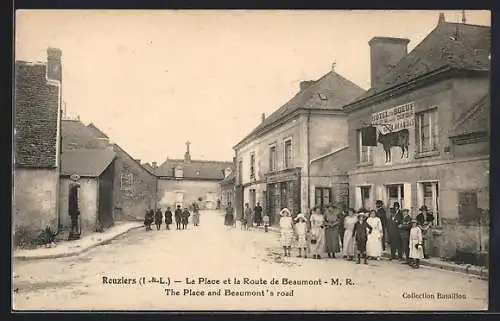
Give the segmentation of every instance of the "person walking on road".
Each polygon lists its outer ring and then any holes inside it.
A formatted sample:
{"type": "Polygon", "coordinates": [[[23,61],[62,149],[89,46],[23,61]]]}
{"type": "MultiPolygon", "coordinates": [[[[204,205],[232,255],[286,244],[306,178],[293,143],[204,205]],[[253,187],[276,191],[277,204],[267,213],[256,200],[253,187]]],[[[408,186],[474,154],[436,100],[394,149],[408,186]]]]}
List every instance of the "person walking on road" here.
{"type": "Polygon", "coordinates": [[[182,219],[182,214],[183,212],[180,205],[177,205],[177,208],[174,213],[176,225],[176,229],[179,230],[181,229],[182,219]]]}
{"type": "Polygon", "coordinates": [[[284,256],[291,256],[291,247],[293,240],[294,234],[294,230],[293,221],[291,213],[287,208],[283,208],[280,213],[281,218],[280,219],[280,238],[281,244],[284,250],[284,256]]]}
{"type": "Polygon", "coordinates": [[[167,210],[165,212],[165,218],[166,230],[169,230],[170,228],[170,224],[172,224],[172,213],[170,207],[167,207],[167,210]]]}
{"type": "Polygon", "coordinates": [[[160,208],[158,208],[155,213],[155,224],[157,228],[157,230],[160,230],[163,218],[163,216],[162,212],[160,208]]]}

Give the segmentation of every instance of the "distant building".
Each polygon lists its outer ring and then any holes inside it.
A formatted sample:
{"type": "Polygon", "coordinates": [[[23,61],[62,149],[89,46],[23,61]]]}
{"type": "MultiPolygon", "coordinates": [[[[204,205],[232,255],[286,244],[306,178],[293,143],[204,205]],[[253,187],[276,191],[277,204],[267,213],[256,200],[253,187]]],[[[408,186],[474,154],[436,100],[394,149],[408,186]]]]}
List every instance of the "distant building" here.
{"type": "Polygon", "coordinates": [[[192,160],[190,155],[189,142],[186,142],[187,148],[184,159],[168,159],[155,170],[158,180],[158,192],[159,206],[165,209],[168,206],[173,207],[177,205],[188,206],[194,202],[197,202],[201,209],[216,209],[217,201],[221,197],[220,183],[233,168],[233,164],[231,162],[192,160]]]}
{"type": "Polygon", "coordinates": [[[221,203],[221,209],[223,209],[228,206],[230,202],[234,208],[235,196],[235,174],[231,171],[229,171],[225,177],[220,183],[221,193],[220,201],[221,203]]]}
{"type": "Polygon", "coordinates": [[[13,160],[14,175],[13,224],[16,233],[23,229],[36,233],[48,226],[54,231],[58,229],[58,201],[60,158],[60,141],[59,137],[61,104],[61,67],[61,53],[59,49],[49,48],[47,52],[48,56],[47,63],[33,63],[21,61],[15,61],[14,133],[13,160]]]}
{"type": "Polygon", "coordinates": [[[397,201],[415,216],[422,205],[426,205],[435,215],[433,254],[438,256],[453,257],[457,251],[481,251],[488,242],[489,228],[480,217],[489,211],[489,199],[490,85],[490,63],[491,31],[489,27],[445,22],[442,15],[438,24],[431,33],[408,54],[407,51],[408,39],[376,37],[370,41],[372,82],[370,90],[363,96],[343,108],[348,113],[350,162],[356,166],[349,172],[350,198],[354,207],[373,208],[378,198],[389,208],[397,201]]]}
{"type": "Polygon", "coordinates": [[[291,99],[268,117],[263,116],[260,124],[234,147],[237,162],[235,206],[237,217],[242,215],[243,203],[249,203],[250,207],[254,207],[256,202],[260,202],[274,224],[278,223],[280,210],[287,206],[295,216],[299,212],[307,213],[313,206],[322,206],[333,201],[345,202],[348,189],[344,170],[340,176],[333,168],[323,167],[318,160],[347,146],[347,119],[342,107],[364,93],[363,89],[332,70],[317,80],[300,82],[300,91],[291,99]]]}
{"type": "Polygon", "coordinates": [[[63,120],[62,125],[62,144],[64,150],[87,149],[110,149],[116,153],[116,159],[113,166],[114,172],[113,214],[114,220],[131,219],[143,217],[145,211],[148,206],[155,207],[157,202],[156,195],[157,181],[155,175],[141,164],[140,161],[134,158],[118,145],[109,141],[109,137],[93,123],[86,125],[79,120],[63,120]]]}
{"type": "Polygon", "coordinates": [[[75,149],[73,150],[63,150],[62,155],[60,193],[59,206],[61,214],[61,225],[64,227],[71,227],[71,220],[68,214],[69,201],[70,177],[75,174],[80,176],[78,182],[80,186],[78,194],[78,204],[80,212],[80,225],[82,234],[94,232],[99,228],[106,229],[113,225],[114,221],[113,214],[113,201],[114,161],[116,156],[115,152],[109,149],[75,149]]]}

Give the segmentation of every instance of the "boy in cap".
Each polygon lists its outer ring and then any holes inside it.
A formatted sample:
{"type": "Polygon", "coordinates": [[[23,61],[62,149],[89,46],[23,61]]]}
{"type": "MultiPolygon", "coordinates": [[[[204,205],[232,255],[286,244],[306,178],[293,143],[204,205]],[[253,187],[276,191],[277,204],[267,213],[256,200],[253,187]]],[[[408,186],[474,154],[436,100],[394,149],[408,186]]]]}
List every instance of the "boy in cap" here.
{"type": "Polygon", "coordinates": [[[355,223],[353,232],[353,236],[356,241],[357,251],[357,257],[356,264],[360,264],[361,256],[364,260],[364,264],[367,264],[366,245],[368,237],[368,234],[372,232],[372,228],[366,221],[367,214],[363,211],[358,212],[358,222],[355,223]]]}

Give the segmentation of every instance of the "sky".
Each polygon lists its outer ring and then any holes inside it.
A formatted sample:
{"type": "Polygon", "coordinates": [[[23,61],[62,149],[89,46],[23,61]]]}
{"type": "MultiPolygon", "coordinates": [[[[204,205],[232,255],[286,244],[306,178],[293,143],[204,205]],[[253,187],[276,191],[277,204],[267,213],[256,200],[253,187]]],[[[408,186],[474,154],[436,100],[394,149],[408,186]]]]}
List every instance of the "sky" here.
{"type": "MultiPolygon", "coordinates": [[[[22,10],[16,12],[15,37],[15,60],[46,61],[46,51],[49,46],[62,49],[63,88],[62,93],[68,117],[79,117],[86,124],[93,123],[130,154],[143,162],[163,162],[168,158],[182,158],[189,140],[192,159],[231,161],[234,153],[233,147],[260,123],[262,113],[269,115],[295,95],[302,80],[315,80],[330,71],[335,61],[335,71],[365,89],[370,87],[369,39],[376,36],[402,37],[410,40],[408,51],[412,50],[437,24],[439,12],[444,12],[447,22],[461,22],[463,11],[346,11],[332,10],[310,11],[196,11],[172,10],[160,11],[22,10]]],[[[465,12],[467,24],[490,25],[490,12],[469,10],[465,12]]]]}

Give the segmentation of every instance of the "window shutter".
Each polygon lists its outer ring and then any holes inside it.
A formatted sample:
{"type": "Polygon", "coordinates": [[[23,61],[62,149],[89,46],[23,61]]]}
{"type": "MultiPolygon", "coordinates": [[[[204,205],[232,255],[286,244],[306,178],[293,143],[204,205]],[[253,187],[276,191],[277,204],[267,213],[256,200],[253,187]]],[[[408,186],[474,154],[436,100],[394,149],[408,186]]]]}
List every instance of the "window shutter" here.
{"type": "Polygon", "coordinates": [[[357,210],[362,207],[362,196],[361,189],[358,185],[356,188],[355,186],[355,210],[357,210]]]}
{"type": "Polygon", "coordinates": [[[411,204],[412,206],[412,196],[411,187],[411,183],[404,183],[404,204],[403,208],[410,210],[410,213],[414,212],[412,210],[411,204]]]}
{"type": "Polygon", "coordinates": [[[368,126],[370,127],[363,127],[361,130],[361,136],[362,146],[377,146],[377,134],[376,127],[372,126],[368,126]]]}

